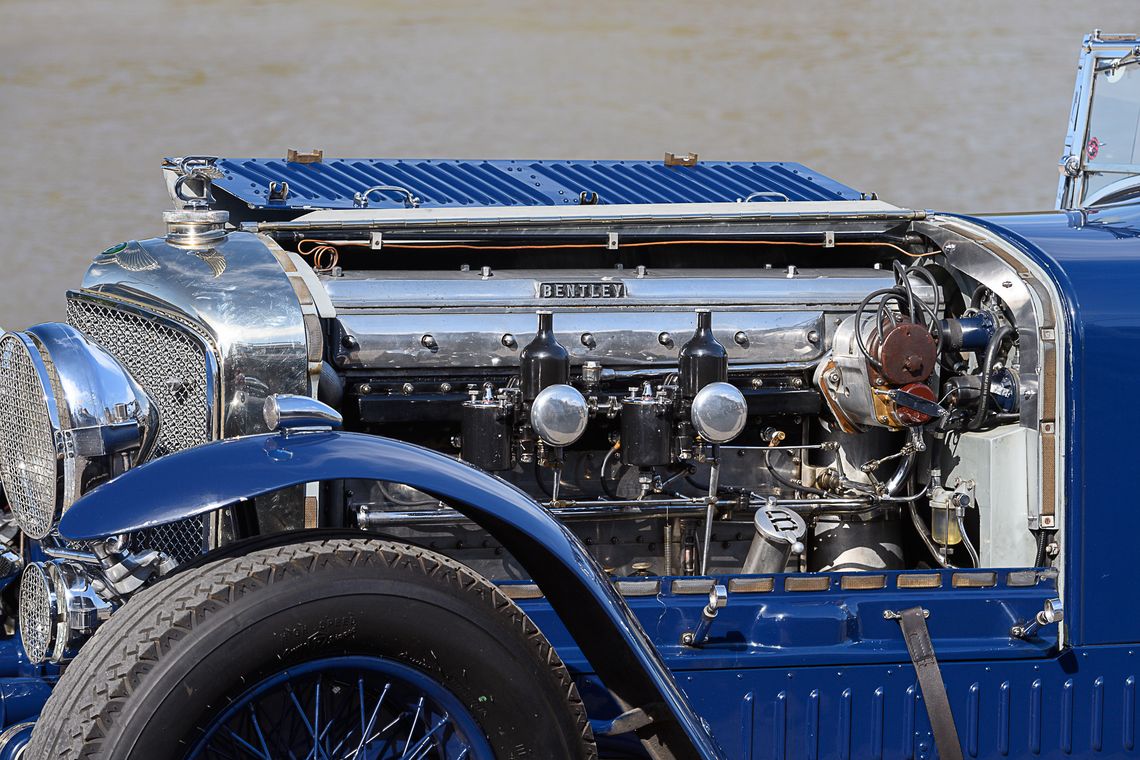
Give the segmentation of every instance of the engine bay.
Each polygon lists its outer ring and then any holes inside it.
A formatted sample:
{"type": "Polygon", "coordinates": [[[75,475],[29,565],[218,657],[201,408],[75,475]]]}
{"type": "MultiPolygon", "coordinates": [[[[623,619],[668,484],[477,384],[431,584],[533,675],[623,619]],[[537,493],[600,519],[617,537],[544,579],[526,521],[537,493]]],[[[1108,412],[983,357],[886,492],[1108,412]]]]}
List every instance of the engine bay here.
{"type": "MultiPolygon", "coordinates": [[[[315,271],[328,298],[319,398],[343,411],[346,428],[401,439],[450,454],[509,481],[552,510],[614,577],[923,569],[933,567],[1037,567],[1050,565],[1060,551],[1052,487],[1056,343],[1050,299],[1011,259],[947,224],[918,221],[840,238],[805,223],[771,232],[723,226],[712,235],[610,233],[605,244],[549,234],[419,236],[357,231],[270,232],[276,242],[315,271]]],[[[452,555],[493,579],[525,579],[522,570],[488,535],[442,503],[401,484],[346,482],[325,495],[344,522],[452,555]]]]}

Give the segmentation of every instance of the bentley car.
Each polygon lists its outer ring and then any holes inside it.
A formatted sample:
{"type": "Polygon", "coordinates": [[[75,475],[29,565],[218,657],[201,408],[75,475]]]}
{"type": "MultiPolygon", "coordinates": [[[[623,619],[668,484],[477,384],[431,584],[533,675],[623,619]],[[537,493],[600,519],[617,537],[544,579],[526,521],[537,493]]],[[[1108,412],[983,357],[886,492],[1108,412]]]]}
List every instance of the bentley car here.
{"type": "Polygon", "coordinates": [[[1140,409],[1130,400],[1140,364],[1140,38],[1096,33],[1083,44],[1055,211],[972,216],[895,206],[794,163],[721,162],[668,153],[663,161],[339,159],[297,150],[280,159],[179,156],[162,164],[173,205],[159,236],[107,246],[66,297],[66,318],[0,337],[0,474],[4,492],[0,758],[522,759],[571,758],[947,758],[1118,755],[1137,752],[1140,607],[1135,603],[1140,512],[1131,499],[1140,409]]]}

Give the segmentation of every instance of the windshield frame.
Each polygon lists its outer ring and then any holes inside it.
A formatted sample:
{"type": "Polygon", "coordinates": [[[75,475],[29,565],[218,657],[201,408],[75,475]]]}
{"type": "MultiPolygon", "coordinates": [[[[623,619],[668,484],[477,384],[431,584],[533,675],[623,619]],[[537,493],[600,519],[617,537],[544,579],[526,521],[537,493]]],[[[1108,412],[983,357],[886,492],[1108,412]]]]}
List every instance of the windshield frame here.
{"type": "Polygon", "coordinates": [[[1129,190],[1132,177],[1140,184],[1140,164],[1096,164],[1090,166],[1088,154],[1089,131],[1097,81],[1096,76],[1121,65],[1140,68],[1140,34],[1104,34],[1097,30],[1085,37],[1078,65],[1075,89],[1063,153],[1058,165],[1061,176],[1059,182],[1056,203],[1057,209],[1071,209],[1098,204],[1129,190]],[[1105,174],[1120,175],[1119,179],[1096,191],[1089,191],[1090,176],[1105,174]]]}

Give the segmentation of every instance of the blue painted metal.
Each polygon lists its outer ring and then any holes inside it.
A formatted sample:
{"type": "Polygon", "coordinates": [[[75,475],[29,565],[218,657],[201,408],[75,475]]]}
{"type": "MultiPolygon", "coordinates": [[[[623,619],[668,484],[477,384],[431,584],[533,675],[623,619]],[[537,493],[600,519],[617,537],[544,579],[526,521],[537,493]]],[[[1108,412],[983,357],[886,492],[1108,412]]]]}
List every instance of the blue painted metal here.
{"type": "MultiPolygon", "coordinates": [[[[821,758],[872,759],[937,757],[923,699],[910,661],[889,664],[769,667],[678,672],[678,681],[723,744],[727,755],[741,760],[821,758]]],[[[993,663],[986,660],[943,663],[941,668],[966,758],[1009,758],[1120,757],[1136,755],[1136,685],[1139,651],[1124,646],[1080,648],[1046,660],[993,663]]],[[[601,697],[605,691],[589,674],[580,674],[579,692],[601,697]]],[[[587,702],[592,714],[613,716],[616,706],[603,714],[599,702],[587,702]]]]}
{"type": "Polygon", "coordinates": [[[30,677],[15,677],[11,678],[0,678],[0,725],[7,726],[33,718],[39,714],[51,691],[51,684],[42,678],[30,677]]]}
{"type": "MultiPolygon", "coordinates": [[[[815,573],[811,575],[725,576],[714,580],[728,585],[739,579],[771,580],[771,591],[729,591],[729,601],[714,620],[708,642],[698,649],[680,644],[682,634],[694,628],[707,601],[707,593],[694,593],[702,582],[711,585],[714,579],[672,578],[627,580],[638,585],[652,584],[644,595],[627,596],[625,600],[673,672],[757,667],[796,667],[810,665],[888,663],[909,660],[897,621],[884,619],[884,611],[920,606],[930,611],[929,628],[940,661],[976,660],[982,652],[992,662],[1049,657],[1057,650],[1057,626],[1043,626],[1032,640],[1010,638],[1010,627],[1029,622],[1048,599],[1057,597],[1056,575],[1051,571],[994,571],[992,585],[977,587],[954,586],[954,576],[991,575],[966,571],[920,571],[927,577],[939,578],[936,588],[904,588],[897,581],[914,577],[915,571],[860,573],[815,573]],[[791,582],[805,578],[826,580],[825,590],[793,591],[791,582]],[[868,579],[882,580],[881,588],[854,590],[842,584],[868,579]]],[[[540,599],[522,599],[518,602],[550,639],[570,646],[574,642],[551,607],[540,599]]],[[[584,670],[589,666],[579,653],[557,647],[564,661],[584,670]]]]}
{"type": "Polygon", "coordinates": [[[1131,603],[1137,584],[1135,545],[1140,532],[1140,510],[1133,509],[1133,487],[1122,475],[1131,471],[1136,432],[1140,427],[1140,406],[1133,402],[1130,391],[1140,376],[1140,310],[1136,307],[1140,286],[1140,204],[1075,211],[991,216],[971,219],[1009,240],[1034,260],[1052,277],[1063,297],[1070,346],[1065,381],[1066,409],[1065,492],[1066,610],[1071,637],[1076,644],[1140,643],[1140,606],[1131,603]]]}
{"type": "MultiPolygon", "coordinates": [[[[291,163],[278,159],[226,158],[216,164],[225,175],[213,183],[215,189],[253,208],[285,209],[354,208],[354,195],[377,185],[405,187],[427,207],[578,205],[582,193],[597,194],[599,204],[733,202],[757,193],[776,193],[792,201],[858,200],[862,194],[798,163],[703,161],[693,166],[668,166],[659,161],[386,159],[327,159],[318,163],[291,163]],[[289,194],[285,201],[269,201],[269,182],[288,182],[289,194]]],[[[404,207],[404,196],[395,192],[378,192],[370,196],[370,206],[404,207]]],[[[774,195],[756,199],[771,201],[774,195]]]]}
{"type": "Polygon", "coordinates": [[[68,540],[86,540],[139,530],[196,515],[248,498],[307,482],[344,479],[382,480],[406,484],[444,500],[484,528],[509,551],[544,590],[591,665],[620,697],[631,705],[661,704],[673,721],[661,721],[660,731],[681,757],[722,758],[720,750],[688,703],[648,637],[602,569],[573,533],[523,491],[485,472],[437,452],[395,440],[343,431],[284,435],[261,435],[220,441],[173,454],[134,469],[84,496],[65,513],[58,530],[68,540]]]}
{"type": "Polygon", "coordinates": [[[493,760],[494,754],[476,719],[455,695],[425,673],[398,662],[375,656],[336,656],[307,662],[268,676],[231,702],[203,731],[201,739],[187,755],[187,760],[205,757],[228,757],[233,753],[262,760],[274,760],[285,755],[318,758],[347,756],[383,760],[398,760],[428,757],[493,760]],[[339,698],[327,694],[334,683],[340,684],[339,698]],[[322,684],[327,692],[322,700],[322,684]]]}
{"type": "Polygon", "coordinates": [[[21,760],[24,750],[29,742],[35,725],[34,720],[7,726],[0,735],[0,760],[21,760]]]}
{"type": "MultiPolygon", "coordinates": [[[[708,721],[728,756],[735,758],[936,758],[924,703],[896,623],[882,620],[881,610],[920,604],[931,611],[929,624],[966,754],[970,758],[1085,756],[1097,750],[1112,756],[1136,751],[1136,678],[1140,665],[1140,648],[1132,646],[1068,648],[1057,654],[1055,633],[1034,649],[1016,653],[1013,639],[1005,650],[984,639],[988,624],[973,615],[987,606],[1015,606],[1028,613],[1056,591],[1051,577],[1040,577],[1034,586],[1007,588],[1001,579],[991,588],[951,588],[952,571],[944,571],[942,589],[894,589],[894,581],[914,573],[890,573],[884,590],[842,591],[835,586],[845,575],[832,573],[829,592],[787,592],[777,583],[771,592],[733,594],[715,622],[713,639],[700,651],[678,646],[678,635],[694,623],[705,595],[679,595],[669,591],[628,600],[696,709],[708,721]],[[841,629],[821,619],[829,608],[843,616],[850,607],[858,610],[841,629]],[[846,631],[846,647],[819,640],[839,630],[846,631]],[[772,627],[758,633],[753,625],[766,618],[772,627]]],[[[548,637],[574,673],[591,715],[602,724],[620,713],[544,599],[523,599],[518,602],[548,637]]]]}

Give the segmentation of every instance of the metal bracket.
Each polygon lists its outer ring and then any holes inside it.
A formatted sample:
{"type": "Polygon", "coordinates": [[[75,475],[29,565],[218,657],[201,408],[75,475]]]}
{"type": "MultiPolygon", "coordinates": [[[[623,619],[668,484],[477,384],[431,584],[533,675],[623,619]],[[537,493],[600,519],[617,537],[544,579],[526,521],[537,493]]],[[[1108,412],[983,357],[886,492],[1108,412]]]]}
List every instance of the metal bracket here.
{"type": "Polygon", "coordinates": [[[607,236],[607,250],[617,250],[619,247],[619,233],[614,232],[610,232],[607,236]]]}
{"type": "Polygon", "coordinates": [[[610,721],[592,721],[592,729],[595,736],[613,736],[633,732],[654,722],[652,715],[644,708],[639,707],[628,710],[610,721]]]}
{"type": "Polygon", "coordinates": [[[288,197],[290,189],[287,181],[269,181],[268,186],[267,201],[270,203],[285,203],[288,197]]]}
{"type": "Polygon", "coordinates": [[[383,245],[383,232],[373,231],[370,234],[369,242],[371,250],[381,250],[383,245]]]}
{"type": "Polygon", "coordinates": [[[1018,639],[1028,639],[1033,637],[1040,628],[1055,623],[1060,623],[1064,618],[1064,609],[1062,600],[1058,598],[1045,601],[1043,610],[1037,613],[1034,619],[1028,623],[1019,624],[1010,628],[1010,637],[1018,639]]]}
{"type": "Polygon", "coordinates": [[[910,409],[935,418],[941,418],[947,414],[946,410],[936,403],[908,392],[898,389],[893,389],[885,392],[881,391],[875,391],[886,396],[898,406],[910,409]]]}
{"type": "Polygon", "coordinates": [[[681,641],[682,645],[692,647],[700,647],[707,641],[712,624],[721,609],[728,604],[728,594],[726,586],[717,583],[710,591],[708,604],[702,611],[701,618],[693,631],[682,634],[681,641]]]}
{"type": "Polygon", "coordinates": [[[286,162],[291,163],[309,164],[310,163],[321,163],[323,159],[323,150],[315,149],[309,152],[305,152],[293,149],[287,149],[286,162]]]}
{"type": "MultiPolygon", "coordinates": [[[[903,617],[901,611],[887,610],[883,610],[883,616],[884,620],[899,620],[903,617]]],[[[923,608],[922,611],[923,617],[927,619],[930,617],[930,610],[923,608]]]]}
{"type": "Polygon", "coordinates": [[[675,154],[671,152],[666,152],[664,156],[664,164],[667,166],[678,166],[691,167],[696,165],[699,159],[696,153],[675,154]]]}

